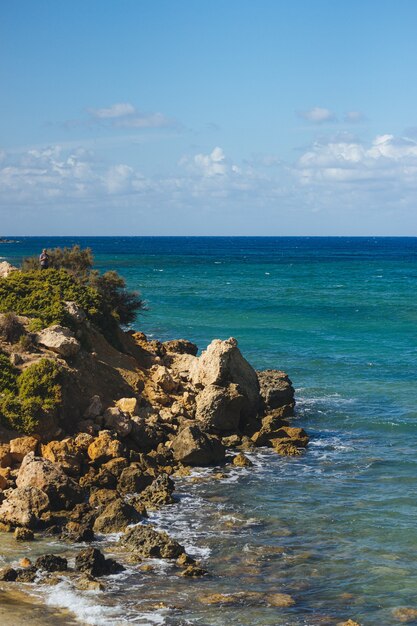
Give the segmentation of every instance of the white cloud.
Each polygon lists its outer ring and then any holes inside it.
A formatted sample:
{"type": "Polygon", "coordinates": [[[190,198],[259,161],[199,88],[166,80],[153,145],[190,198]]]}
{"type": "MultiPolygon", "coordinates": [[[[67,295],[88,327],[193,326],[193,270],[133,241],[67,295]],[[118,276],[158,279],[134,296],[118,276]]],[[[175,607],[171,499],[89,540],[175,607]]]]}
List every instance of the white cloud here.
{"type": "MultiPolygon", "coordinates": [[[[161,128],[175,125],[175,122],[159,112],[148,113],[142,112],[133,105],[129,103],[116,103],[107,108],[93,109],[88,109],[91,118],[90,122],[99,123],[106,126],[122,128],[161,128]]],[[[74,125],[79,125],[79,121],[75,124],[71,122],[74,125]]]]}
{"type": "Polygon", "coordinates": [[[359,111],[349,111],[345,114],[344,119],[344,121],[348,123],[359,123],[365,120],[365,116],[359,111]]]}
{"type": "Polygon", "coordinates": [[[201,154],[194,155],[194,163],[203,175],[208,177],[220,175],[225,175],[227,171],[226,159],[223,150],[219,147],[215,147],[211,153],[207,155],[201,154]]]}
{"type": "Polygon", "coordinates": [[[326,108],[320,107],[316,107],[305,111],[298,111],[297,114],[300,117],[312,123],[317,124],[321,124],[327,122],[335,121],[336,117],[333,112],[326,108]]]}
{"type": "Polygon", "coordinates": [[[91,115],[96,118],[101,119],[111,119],[123,117],[127,115],[131,115],[135,113],[136,109],[132,104],[128,103],[116,103],[107,108],[93,109],[88,110],[91,115]]]}

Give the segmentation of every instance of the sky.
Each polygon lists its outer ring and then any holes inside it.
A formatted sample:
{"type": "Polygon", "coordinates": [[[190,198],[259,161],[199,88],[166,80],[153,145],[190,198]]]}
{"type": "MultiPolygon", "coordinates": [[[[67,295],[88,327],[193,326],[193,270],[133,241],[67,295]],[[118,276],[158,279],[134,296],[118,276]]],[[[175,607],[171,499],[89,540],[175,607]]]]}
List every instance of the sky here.
{"type": "Polygon", "coordinates": [[[417,235],[417,2],[413,0],[95,0],[1,0],[0,9],[0,235],[417,235]]]}

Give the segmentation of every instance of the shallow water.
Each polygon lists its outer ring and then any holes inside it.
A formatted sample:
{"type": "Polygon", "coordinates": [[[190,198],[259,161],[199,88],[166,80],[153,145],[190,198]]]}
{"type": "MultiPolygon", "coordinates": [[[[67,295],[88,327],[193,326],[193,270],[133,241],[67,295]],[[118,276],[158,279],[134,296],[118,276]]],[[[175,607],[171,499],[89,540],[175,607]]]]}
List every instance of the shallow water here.
{"type": "MultiPolygon", "coordinates": [[[[146,333],[164,340],[183,336],[196,342],[203,349],[212,338],[235,336],[246,357],[258,368],[276,367],[288,370],[297,390],[297,416],[313,438],[306,456],[289,460],[264,450],[254,458],[256,469],[228,471],[226,480],[178,481],[179,502],[154,516],[154,521],[184,542],[214,576],[194,581],[179,579],[175,569],[157,562],[153,573],[131,568],[114,581],[117,591],[101,594],[74,593],[65,582],[47,592],[49,604],[74,609],[83,623],[96,624],[238,625],[251,624],[256,626],[336,624],[350,617],[364,625],[396,624],[392,610],[399,606],[417,606],[415,591],[417,568],[414,556],[417,540],[415,518],[417,389],[415,384],[417,360],[416,329],[417,240],[381,238],[104,238],[76,240],[92,246],[101,269],[114,268],[124,275],[130,287],[140,289],[150,308],[135,325],[146,333]],[[297,603],[290,609],[267,607],[261,597],[241,599],[237,605],[220,607],[203,604],[200,597],[214,592],[231,593],[238,591],[291,593],[297,603]]],[[[47,246],[69,244],[73,240],[23,239],[17,244],[2,244],[0,254],[13,260],[47,246]]],[[[14,548],[5,558],[13,558],[14,548]]]]}

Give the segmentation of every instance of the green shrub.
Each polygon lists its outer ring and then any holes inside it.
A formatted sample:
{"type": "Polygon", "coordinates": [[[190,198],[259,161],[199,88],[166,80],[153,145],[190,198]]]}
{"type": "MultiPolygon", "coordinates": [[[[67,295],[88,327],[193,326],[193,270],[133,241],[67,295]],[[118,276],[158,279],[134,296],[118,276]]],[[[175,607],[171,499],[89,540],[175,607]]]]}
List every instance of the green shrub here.
{"type": "Polygon", "coordinates": [[[11,363],[8,355],[0,353],[0,394],[8,391],[12,392],[17,393],[17,383],[18,371],[11,363]]]}
{"type": "Polygon", "coordinates": [[[0,359],[1,372],[4,372],[4,384],[0,389],[0,415],[7,425],[21,432],[29,434],[35,430],[43,416],[52,413],[59,408],[62,400],[61,387],[59,383],[60,369],[56,362],[49,359],[43,359],[31,365],[19,375],[17,370],[8,370],[3,359],[0,359]]]}
{"type": "MultiPolygon", "coordinates": [[[[75,245],[71,248],[56,248],[48,252],[50,268],[59,269],[65,269],[77,276],[82,276],[92,269],[93,261],[93,256],[90,248],[82,249],[79,245],[75,245]]],[[[39,257],[29,257],[23,260],[22,267],[22,271],[31,271],[40,269],[39,257]]]]}
{"type": "Polygon", "coordinates": [[[9,343],[14,343],[19,340],[19,339],[24,332],[23,326],[16,315],[13,311],[9,311],[4,314],[0,319],[0,337],[9,343]]]}
{"type": "Polygon", "coordinates": [[[108,313],[118,322],[123,325],[131,324],[135,319],[137,312],[144,309],[144,304],[137,292],[127,290],[125,281],[116,271],[109,271],[101,275],[98,271],[94,270],[89,274],[89,284],[98,291],[102,299],[103,304],[108,313]]]}

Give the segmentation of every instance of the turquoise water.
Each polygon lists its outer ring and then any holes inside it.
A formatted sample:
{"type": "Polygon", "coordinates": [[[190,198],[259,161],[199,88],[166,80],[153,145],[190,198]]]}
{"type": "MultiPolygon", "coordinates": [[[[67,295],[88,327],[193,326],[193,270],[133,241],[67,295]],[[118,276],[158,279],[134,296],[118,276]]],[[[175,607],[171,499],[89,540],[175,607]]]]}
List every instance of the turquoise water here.
{"type": "MultiPolygon", "coordinates": [[[[218,626],[222,624],[289,625],[335,624],[350,617],[364,625],[396,624],[393,609],[404,605],[417,608],[415,555],[417,544],[415,497],[417,484],[416,433],[417,423],[417,359],[416,336],[417,238],[97,238],[73,240],[93,247],[99,269],[118,269],[131,287],[140,290],[149,308],[138,320],[135,327],[160,340],[187,337],[203,349],[213,338],[235,336],[244,355],[256,368],[285,368],[297,389],[297,417],[313,438],[308,453],[300,459],[284,459],[268,452],[256,457],[256,472],[229,472],[226,481],[180,482],[181,502],[156,516],[155,521],[189,543],[204,556],[207,568],[216,576],[189,584],[166,572],[164,576],[129,572],[129,580],[121,579],[118,595],[129,623],[193,624],[218,626]],[[205,593],[238,591],[289,592],[297,602],[291,609],[277,609],[242,600],[239,606],[221,608],[204,605],[195,598],[205,593]],[[143,611],[151,595],[178,607],[156,612],[140,617],[138,598],[132,596],[132,584],[140,585],[143,611]]],[[[72,239],[26,239],[0,246],[0,255],[14,261],[43,247],[73,243],[72,239]]],[[[104,596],[101,603],[113,605],[115,598],[104,596]]],[[[100,621],[86,623],[107,624],[104,612],[100,621]]]]}

